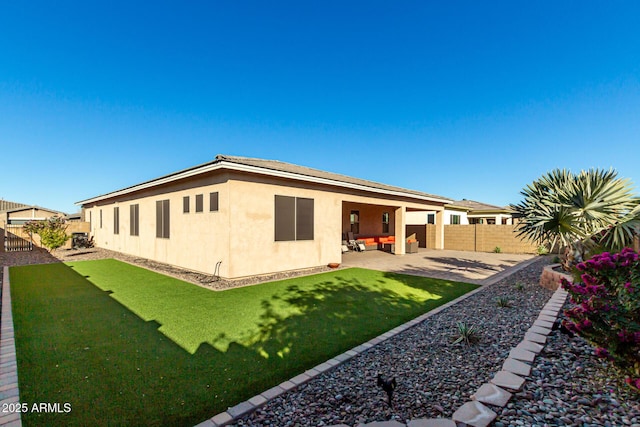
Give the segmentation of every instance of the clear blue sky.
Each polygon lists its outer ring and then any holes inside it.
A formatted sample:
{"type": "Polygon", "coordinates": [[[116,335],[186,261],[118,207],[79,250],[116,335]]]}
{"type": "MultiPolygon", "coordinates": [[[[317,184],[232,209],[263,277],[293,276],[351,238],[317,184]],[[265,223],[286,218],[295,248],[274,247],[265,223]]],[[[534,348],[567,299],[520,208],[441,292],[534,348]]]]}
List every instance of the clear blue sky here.
{"type": "Polygon", "coordinates": [[[465,198],[503,206],[521,201],[520,189],[552,168],[614,168],[640,186],[640,2],[527,1],[285,2],[271,1],[133,2],[0,1],[0,198],[74,213],[75,202],[212,160],[218,153],[280,160],[458,199],[465,198]]]}

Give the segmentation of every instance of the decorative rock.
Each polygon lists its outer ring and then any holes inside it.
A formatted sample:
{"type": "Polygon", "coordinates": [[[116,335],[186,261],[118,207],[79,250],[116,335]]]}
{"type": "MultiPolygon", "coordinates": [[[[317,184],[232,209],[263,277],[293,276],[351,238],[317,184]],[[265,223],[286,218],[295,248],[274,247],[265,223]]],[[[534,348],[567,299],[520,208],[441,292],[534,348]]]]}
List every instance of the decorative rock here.
{"type": "Polygon", "coordinates": [[[510,351],[509,356],[511,358],[527,362],[532,362],[535,358],[536,354],[530,351],[526,350],[520,349],[516,347],[510,351]]]}
{"type": "Polygon", "coordinates": [[[551,329],[545,328],[538,326],[533,325],[528,331],[530,332],[539,334],[545,336],[547,336],[552,332],[551,329]]]}
{"type": "Polygon", "coordinates": [[[512,390],[520,390],[525,382],[524,378],[518,376],[510,372],[504,371],[499,371],[490,382],[496,385],[505,388],[512,390]]]}
{"type": "Polygon", "coordinates": [[[406,427],[406,425],[397,421],[393,420],[389,421],[377,421],[366,424],[361,424],[362,427],[406,427]]]}
{"type": "Polygon", "coordinates": [[[487,427],[497,416],[497,414],[479,402],[475,401],[468,402],[455,411],[452,417],[453,421],[459,423],[463,423],[470,426],[477,427],[487,427]]]}
{"type": "Polygon", "coordinates": [[[547,337],[543,335],[537,334],[532,332],[529,332],[525,333],[525,339],[531,341],[542,344],[546,343],[547,337]]]}
{"type": "Polygon", "coordinates": [[[543,345],[526,340],[523,340],[522,342],[518,344],[515,348],[525,350],[538,354],[541,352],[544,347],[543,345]]]}
{"type": "Polygon", "coordinates": [[[508,358],[503,365],[503,370],[519,375],[526,377],[530,375],[531,371],[531,366],[525,363],[518,360],[512,358],[508,358]]]}
{"type": "Polygon", "coordinates": [[[410,421],[407,425],[407,427],[456,427],[456,423],[452,420],[443,418],[431,418],[429,419],[418,419],[410,421]]]}
{"type": "Polygon", "coordinates": [[[511,398],[513,394],[495,385],[496,384],[486,383],[480,387],[476,393],[471,396],[473,400],[492,405],[497,406],[504,407],[511,398]]]}

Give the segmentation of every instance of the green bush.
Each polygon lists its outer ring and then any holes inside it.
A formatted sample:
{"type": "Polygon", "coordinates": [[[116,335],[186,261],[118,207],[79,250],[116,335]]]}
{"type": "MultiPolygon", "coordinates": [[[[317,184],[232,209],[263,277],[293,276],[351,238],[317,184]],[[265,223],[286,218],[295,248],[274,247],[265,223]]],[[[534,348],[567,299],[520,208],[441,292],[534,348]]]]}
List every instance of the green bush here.
{"type": "Polygon", "coordinates": [[[498,246],[496,246],[493,251],[495,253],[501,253],[502,251],[500,247],[498,246]]]}
{"type": "Polygon", "coordinates": [[[23,227],[24,230],[30,234],[38,234],[40,237],[42,245],[49,249],[51,251],[53,251],[64,245],[71,236],[66,233],[67,227],[66,221],[61,217],[55,216],[43,221],[28,221],[23,227]]]}
{"type": "Polygon", "coordinates": [[[546,255],[549,253],[549,249],[544,245],[539,245],[536,251],[538,255],[546,255]]]}

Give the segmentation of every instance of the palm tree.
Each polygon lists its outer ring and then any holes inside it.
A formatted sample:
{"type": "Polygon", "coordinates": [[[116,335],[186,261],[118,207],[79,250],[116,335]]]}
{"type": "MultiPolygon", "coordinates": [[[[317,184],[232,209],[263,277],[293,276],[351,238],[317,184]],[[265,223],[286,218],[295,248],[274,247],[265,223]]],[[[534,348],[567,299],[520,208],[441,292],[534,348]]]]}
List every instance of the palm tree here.
{"type": "Polygon", "coordinates": [[[539,244],[545,244],[552,248],[558,243],[568,249],[566,261],[581,261],[585,253],[591,246],[598,245],[610,250],[618,250],[632,243],[634,231],[640,224],[640,198],[633,193],[633,186],[629,180],[618,178],[615,170],[592,169],[575,174],[565,169],[556,169],[546,174],[523,189],[521,193],[525,198],[520,204],[511,206],[520,218],[518,236],[527,238],[539,244]]]}

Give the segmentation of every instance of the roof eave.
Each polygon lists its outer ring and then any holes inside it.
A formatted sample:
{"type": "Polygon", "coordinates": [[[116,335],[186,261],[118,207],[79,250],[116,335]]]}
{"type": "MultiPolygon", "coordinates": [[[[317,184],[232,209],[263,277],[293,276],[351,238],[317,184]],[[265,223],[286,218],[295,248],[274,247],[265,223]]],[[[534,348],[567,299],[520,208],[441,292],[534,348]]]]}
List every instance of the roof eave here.
{"type": "Polygon", "coordinates": [[[197,167],[189,169],[129,187],[113,192],[76,202],[75,204],[81,206],[124,195],[198,175],[221,169],[225,169],[290,179],[334,186],[377,193],[382,194],[413,198],[415,199],[444,204],[452,202],[452,200],[444,199],[406,192],[382,189],[359,184],[345,182],[324,178],[276,170],[243,164],[224,160],[220,160],[197,167]]]}

